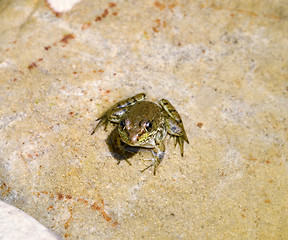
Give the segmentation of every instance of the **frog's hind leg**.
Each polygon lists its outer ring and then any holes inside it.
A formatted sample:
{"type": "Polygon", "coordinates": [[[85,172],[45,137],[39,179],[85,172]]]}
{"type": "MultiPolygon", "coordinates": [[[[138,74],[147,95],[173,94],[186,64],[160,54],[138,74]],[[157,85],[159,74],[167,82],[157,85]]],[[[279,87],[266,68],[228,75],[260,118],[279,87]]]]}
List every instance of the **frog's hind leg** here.
{"type": "Polygon", "coordinates": [[[161,99],[159,103],[164,110],[167,116],[166,115],[165,121],[167,129],[167,132],[174,137],[175,137],[175,145],[179,144],[180,148],[181,155],[183,158],[184,152],[184,142],[185,140],[188,144],[189,143],[188,138],[186,134],[182,120],[179,114],[173,106],[169,101],[165,99],[161,99]]]}
{"type": "Polygon", "coordinates": [[[97,129],[103,125],[105,126],[104,128],[106,131],[107,125],[108,127],[109,122],[115,123],[119,123],[120,120],[124,113],[126,113],[129,107],[135,104],[136,102],[141,101],[145,99],[146,95],[145,93],[139,93],[139,94],[121,101],[117,103],[110,108],[99,118],[95,121],[99,121],[98,123],[91,134],[92,135],[94,134],[97,129]]]}
{"type": "Polygon", "coordinates": [[[117,103],[112,107],[114,108],[124,108],[134,105],[136,102],[144,100],[146,98],[146,94],[144,93],[141,93],[137,94],[131,97],[121,101],[117,103]]]}

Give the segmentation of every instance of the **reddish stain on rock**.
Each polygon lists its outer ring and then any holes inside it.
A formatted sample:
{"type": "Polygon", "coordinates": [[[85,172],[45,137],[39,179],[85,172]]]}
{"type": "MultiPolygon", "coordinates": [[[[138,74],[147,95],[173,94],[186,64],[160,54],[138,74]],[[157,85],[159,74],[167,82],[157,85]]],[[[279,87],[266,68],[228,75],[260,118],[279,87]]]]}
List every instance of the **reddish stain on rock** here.
{"type": "Polygon", "coordinates": [[[69,42],[71,39],[75,39],[75,36],[72,34],[67,34],[65,35],[64,35],[62,39],[59,41],[64,44],[62,45],[65,46],[69,43],[69,42]]]}
{"type": "Polygon", "coordinates": [[[34,62],[32,62],[28,67],[29,70],[33,70],[32,69],[37,67],[36,63],[34,62]]]}

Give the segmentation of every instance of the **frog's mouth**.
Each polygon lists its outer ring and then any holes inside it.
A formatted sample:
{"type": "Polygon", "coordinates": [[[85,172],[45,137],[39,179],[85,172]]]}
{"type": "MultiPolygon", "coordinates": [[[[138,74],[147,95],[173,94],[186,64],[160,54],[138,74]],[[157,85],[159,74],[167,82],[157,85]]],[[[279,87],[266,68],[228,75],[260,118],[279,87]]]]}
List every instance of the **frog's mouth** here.
{"type": "Polygon", "coordinates": [[[129,135],[127,132],[119,131],[119,135],[121,139],[122,142],[131,146],[138,147],[150,148],[154,148],[155,145],[154,136],[150,134],[149,135],[143,134],[134,134],[130,136],[129,135]]]}

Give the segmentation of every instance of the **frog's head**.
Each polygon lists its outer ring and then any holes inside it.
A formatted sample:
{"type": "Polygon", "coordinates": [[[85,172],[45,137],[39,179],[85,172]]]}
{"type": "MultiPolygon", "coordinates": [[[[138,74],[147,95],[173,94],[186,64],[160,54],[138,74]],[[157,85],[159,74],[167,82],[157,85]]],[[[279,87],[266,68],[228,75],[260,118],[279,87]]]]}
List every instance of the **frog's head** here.
{"type": "Polygon", "coordinates": [[[131,146],[135,146],[142,147],[140,146],[149,147],[153,147],[155,138],[157,132],[157,128],[156,123],[153,122],[153,120],[145,120],[145,119],[137,121],[133,121],[133,122],[127,118],[123,118],[120,122],[118,126],[118,129],[119,135],[122,141],[127,144],[131,146]]]}

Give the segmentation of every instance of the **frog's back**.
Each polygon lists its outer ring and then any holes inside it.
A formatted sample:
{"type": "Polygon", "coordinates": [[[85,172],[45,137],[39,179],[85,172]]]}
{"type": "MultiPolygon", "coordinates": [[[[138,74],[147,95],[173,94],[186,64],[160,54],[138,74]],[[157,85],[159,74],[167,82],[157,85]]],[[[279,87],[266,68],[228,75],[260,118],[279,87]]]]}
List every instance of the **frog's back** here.
{"type": "Polygon", "coordinates": [[[160,106],[153,102],[149,101],[140,101],[142,102],[138,102],[135,104],[127,111],[126,116],[126,117],[140,121],[146,120],[146,121],[150,120],[151,121],[156,121],[156,122],[160,120],[161,121],[163,117],[162,114],[162,109],[160,106]]]}

